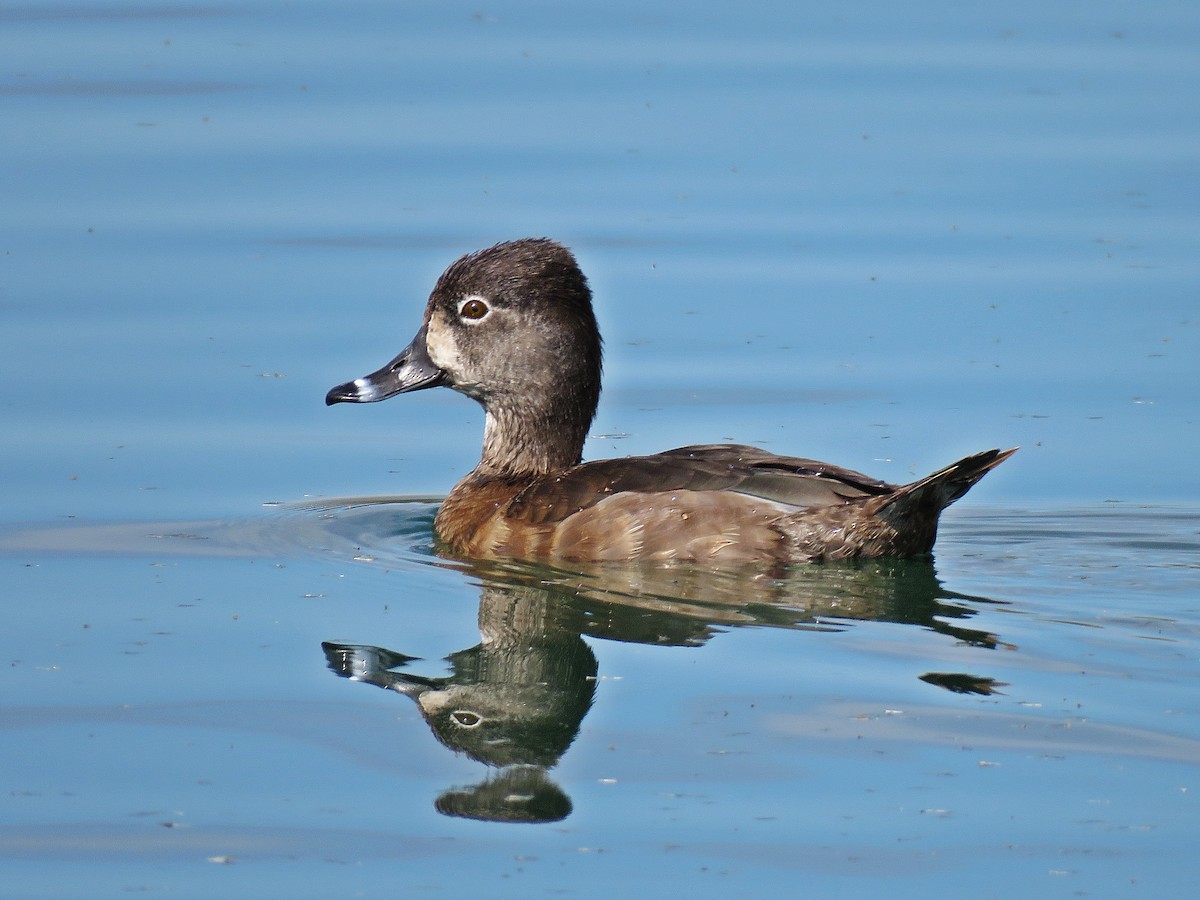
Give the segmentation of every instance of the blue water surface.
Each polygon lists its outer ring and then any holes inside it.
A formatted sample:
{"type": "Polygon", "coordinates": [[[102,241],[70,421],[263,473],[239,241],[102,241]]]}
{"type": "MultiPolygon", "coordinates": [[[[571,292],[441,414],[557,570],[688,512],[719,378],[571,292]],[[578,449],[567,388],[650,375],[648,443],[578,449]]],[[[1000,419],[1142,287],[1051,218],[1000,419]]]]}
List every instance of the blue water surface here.
{"type": "Polygon", "coordinates": [[[1193,692],[1200,663],[1200,271],[1200,11],[1187,3],[716,3],[50,3],[0,7],[0,342],[4,673],[0,678],[0,894],[13,896],[430,894],[516,896],[653,891],[670,895],[1173,896],[1194,888],[1200,724],[1193,692]],[[590,277],[606,345],[605,394],[585,454],[599,459],[725,439],[828,460],[900,483],[985,447],[1022,447],[946,515],[934,563],[816,569],[779,584],[451,566],[432,552],[432,501],[353,506],[329,497],[440,496],[477,461],[482,414],[464,397],[432,391],[369,407],[323,407],[326,389],[381,366],[412,337],[433,279],[459,254],[527,234],[569,243],[590,277]],[[522,762],[504,762],[427,724],[412,697],[423,682],[508,696],[508,713],[549,710],[522,762]],[[475,671],[522,669],[517,699],[475,671]],[[504,657],[505,640],[538,650],[504,657]]]}

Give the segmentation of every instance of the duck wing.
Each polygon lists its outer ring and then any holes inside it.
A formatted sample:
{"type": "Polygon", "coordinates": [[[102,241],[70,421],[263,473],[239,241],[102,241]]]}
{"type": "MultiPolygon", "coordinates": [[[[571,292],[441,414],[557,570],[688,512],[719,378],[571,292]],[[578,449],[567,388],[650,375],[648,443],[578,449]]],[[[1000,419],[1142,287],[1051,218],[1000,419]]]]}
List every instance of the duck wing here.
{"type": "Polygon", "coordinates": [[[603,460],[580,464],[564,472],[538,478],[519,493],[506,508],[505,517],[531,524],[553,524],[619,493],[658,494],[676,491],[726,491],[761,499],[797,510],[839,505],[857,499],[894,492],[895,486],[860,473],[811,459],[781,456],[751,446],[722,444],[689,446],[650,456],[603,460]]]}

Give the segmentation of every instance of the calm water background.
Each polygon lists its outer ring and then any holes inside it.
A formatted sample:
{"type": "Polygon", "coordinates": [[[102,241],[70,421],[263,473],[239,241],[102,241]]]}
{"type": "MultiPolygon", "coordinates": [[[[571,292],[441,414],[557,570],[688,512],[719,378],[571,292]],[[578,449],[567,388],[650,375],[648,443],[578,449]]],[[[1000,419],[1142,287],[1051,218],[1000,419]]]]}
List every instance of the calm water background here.
{"type": "Polygon", "coordinates": [[[637,2],[582,6],[549,3],[31,4],[0,7],[0,329],[4,674],[0,678],[0,893],[13,896],[434,894],[589,895],[646,888],[693,894],[1164,896],[1194,889],[1200,828],[1200,480],[1195,463],[1200,417],[1200,8],[1185,2],[726,4],[637,2]],[[439,813],[438,797],[489,780],[485,765],[436,741],[408,698],[338,677],[321,642],[382,647],[423,659],[406,669],[433,680],[453,673],[444,657],[480,643],[479,621],[520,578],[443,567],[429,549],[430,503],[324,511],[262,504],[343,495],[442,495],[477,459],[481,413],[449,391],[327,411],[325,389],[380,366],[411,337],[433,278],[459,253],[522,235],[550,235],[573,246],[592,281],[607,345],[606,390],[586,455],[594,459],[727,438],[833,461],[901,482],[986,446],[1023,447],[947,515],[934,569],[807,573],[782,607],[734,584],[740,604],[654,602],[631,588],[597,600],[569,585],[521,593],[517,607],[567,609],[553,634],[595,664],[590,710],[547,778],[570,803],[569,815],[544,825],[484,822],[439,813]]]}

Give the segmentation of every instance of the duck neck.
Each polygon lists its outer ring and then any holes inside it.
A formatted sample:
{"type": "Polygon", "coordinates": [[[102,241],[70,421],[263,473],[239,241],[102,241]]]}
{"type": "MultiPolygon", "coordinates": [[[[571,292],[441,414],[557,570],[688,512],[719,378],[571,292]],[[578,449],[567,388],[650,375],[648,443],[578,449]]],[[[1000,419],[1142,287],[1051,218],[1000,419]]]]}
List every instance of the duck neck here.
{"type": "Polygon", "coordinates": [[[565,415],[546,410],[518,412],[504,406],[489,406],[486,417],[484,440],[480,464],[475,471],[484,476],[517,477],[548,474],[562,471],[579,463],[590,420],[581,422],[579,415],[565,415]]]}

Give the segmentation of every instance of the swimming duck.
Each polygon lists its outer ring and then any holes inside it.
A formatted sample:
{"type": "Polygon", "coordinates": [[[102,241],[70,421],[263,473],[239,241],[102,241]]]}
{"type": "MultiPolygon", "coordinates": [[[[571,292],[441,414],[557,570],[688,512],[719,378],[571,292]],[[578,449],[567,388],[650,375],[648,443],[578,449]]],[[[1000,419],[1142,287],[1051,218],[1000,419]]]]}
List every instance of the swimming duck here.
{"type": "Polygon", "coordinates": [[[455,486],[437,512],[434,529],[450,554],[468,558],[580,562],[632,561],[777,566],[822,559],[922,555],[933,549],[940,512],[1016,450],[990,450],[971,455],[911,484],[897,486],[822,461],[778,455],[745,445],[696,445],[647,456],[581,462],[583,445],[597,408],[601,382],[601,340],[586,279],[569,249],[548,239],[520,239],[460,257],[439,277],[427,304],[422,325],[409,345],[381,370],[329,390],[326,404],[376,402],[397,394],[445,385],[478,401],[486,412],[481,462],[455,486]]]}

